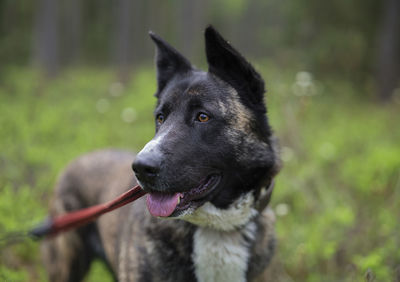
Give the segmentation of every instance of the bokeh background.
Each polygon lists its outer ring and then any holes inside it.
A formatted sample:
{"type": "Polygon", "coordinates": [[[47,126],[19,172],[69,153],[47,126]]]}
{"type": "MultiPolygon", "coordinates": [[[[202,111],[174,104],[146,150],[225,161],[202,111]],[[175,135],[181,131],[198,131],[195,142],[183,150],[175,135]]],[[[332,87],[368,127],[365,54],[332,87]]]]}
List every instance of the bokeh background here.
{"type": "MultiPolygon", "coordinates": [[[[206,69],[204,50],[203,31],[207,24],[212,24],[255,65],[265,78],[268,91],[266,97],[271,123],[281,143],[284,167],[278,178],[271,206],[277,215],[278,248],[270,271],[271,281],[400,281],[400,71],[400,0],[294,0],[290,1],[270,0],[163,0],[85,0],[0,0],[0,281],[47,281],[39,256],[39,243],[26,240],[19,242],[16,231],[26,230],[41,221],[46,215],[46,210],[57,175],[68,162],[82,153],[105,147],[113,147],[138,151],[154,134],[152,110],[155,100],[155,70],[153,66],[154,47],[147,34],[151,29],[163,37],[200,67],[206,69]]],[[[96,262],[85,281],[110,281],[111,277],[100,262],[96,262]]]]}

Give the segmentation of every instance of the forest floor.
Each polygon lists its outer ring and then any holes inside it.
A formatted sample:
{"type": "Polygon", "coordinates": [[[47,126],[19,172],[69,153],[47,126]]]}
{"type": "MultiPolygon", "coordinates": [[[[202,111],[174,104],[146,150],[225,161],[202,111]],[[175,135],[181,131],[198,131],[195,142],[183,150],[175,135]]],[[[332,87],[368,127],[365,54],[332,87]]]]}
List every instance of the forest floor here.
{"type": "MultiPolygon", "coordinates": [[[[373,89],[362,89],[354,83],[337,79],[315,81],[310,73],[293,71],[279,72],[264,68],[263,72],[268,90],[267,101],[270,122],[280,140],[284,166],[277,179],[271,205],[277,215],[277,228],[278,246],[271,270],[274,281],[361,281],[369,268],[378,281],[392,281],[400,268],[400,231],[399,226],[400,204],[400,96],[387,106],[378,104],[372,100],[373,89]]],[[[9,245],[1,238],[10,232],[28,229],[41,221],[46,215],[46,210],[57,175],[68,162],[82,153],[106,147],[122,148],[137,151],[154,135],[153,113],[155,85],[155,75],[151,69],[144,69],[133,74],[130,82],[122,86],[110,70],[76,69],[66,71],[53,80],[45,80],[38,72],[31,69],[14,68],[2,73],[0,91],[0,281],[47,281],[39,253],[39,243],[27,240],[19,244],[9,245]]],[[[86,281],[110,281],[111,277],[100,262],[95,262],[86,281]]]]}

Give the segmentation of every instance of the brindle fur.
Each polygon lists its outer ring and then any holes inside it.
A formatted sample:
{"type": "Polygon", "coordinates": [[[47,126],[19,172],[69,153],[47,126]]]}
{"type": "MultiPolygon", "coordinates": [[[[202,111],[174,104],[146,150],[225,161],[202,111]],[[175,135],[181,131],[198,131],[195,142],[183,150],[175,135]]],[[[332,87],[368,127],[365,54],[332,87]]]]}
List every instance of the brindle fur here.
{"type": "MultiPolygon", "coordinates": [[[[103,216],[94,223],[43,242],[42,247],[43,259],[51,281],[81,281],[89,269],[91,261],[95,258],[103,259],[117,281],[197,281],[193,259],[194,237],[197,230],[202,227],[181,219],[161,219],[153,217],[149,214],[143,197],[130,205],[103,216]]],[[[259,205],[261,189],[277,174],[280,165],[274,140],[265,117],[259,116],[265,114],[262,97],[255,96],[248,99],[244,98],[242,92],[251,91],[263,94],[263,81],[250,66],[244,65],[246,69],[248,85],[246,89],[235,84],[237,74],[224,74],[214,64],[217,59],[208,49],[209,74],[196,72],[195,80],[188,76],[179,76],[181,80],[171,85],[170,80],[176,80],[173,72],[181,72],[188,62],[174,49],[157,37],[153,36],[158,48],[158,107],[168,95],[180,99],[179,89],[184,86],[187,95],[205,98],[209,90],[203,89],[205,80],[212,80],[211,88],[224,94],[210,100],[227,122],[221,133],[232,150],[227,162],[234,160],[246,167],[254,169],[243,174],[244,180],[251,185],[244,187],[226,187],[220,190],[221,199],[213,199],[213,205],[222,210],[226,209],[242,194],[251,192],[254,197],[254,210],[259,205]],[[177,63],[164,70],[160,57],[165,52],[169,56],[176,56],[177,63]]],[[[104,150],[87,154],[72,162],[60,176],[50,208],[50,216],[54,216],[107,201],[112,199],[137,183],[130,166],[136,155],[129,152],[113,150],[104,150]]],[[[274,224],[274,214],[269,208],[252,216],[247,223],[255,225],[255,233],[248,236],[242,232],[243,226],[235,226],[230,230],[212,230],[223,236],[238,235],[245,244],[249,254],[245,275],[246,281],[265,281],[264,272],[271,259],[275,247],[274,224]]],[[[207,48],[220,48],[222,37],[210,26],[206,32],[207,48]]],[[[180,163],[174,163],[175,167],[179,167],[180,163]]]]}

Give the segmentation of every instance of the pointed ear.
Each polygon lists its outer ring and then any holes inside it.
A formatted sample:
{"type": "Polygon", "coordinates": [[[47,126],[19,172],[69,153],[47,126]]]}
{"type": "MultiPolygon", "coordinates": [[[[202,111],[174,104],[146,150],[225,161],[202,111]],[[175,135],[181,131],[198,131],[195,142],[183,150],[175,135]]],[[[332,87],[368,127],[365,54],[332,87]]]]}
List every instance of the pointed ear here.
{"type": "Polygon", "coordinates": [[[192,69],[190,62],[174,48],[171,46],[160,37],[154,33],[150,31],[149,35],[156,45],[157,49],[156,54],[156,63],[157,73],[158,89],[156,95],[158,98],[159,93],[163,90],[166,85],[176,74],[180,73],[184,73],[192,69]]]}
{"type": "Polygon", "coordinates": [[[205,32],[206,54],[209,67],[209,72],[217,76],[221,79],[228,83],[237,90],[240,96],[254,105],[258,106],[263,103],[263,98],[265,91],[264,82],[260,75],[245,58],[228,43],[212,26],[208,26],[205,32]]]}

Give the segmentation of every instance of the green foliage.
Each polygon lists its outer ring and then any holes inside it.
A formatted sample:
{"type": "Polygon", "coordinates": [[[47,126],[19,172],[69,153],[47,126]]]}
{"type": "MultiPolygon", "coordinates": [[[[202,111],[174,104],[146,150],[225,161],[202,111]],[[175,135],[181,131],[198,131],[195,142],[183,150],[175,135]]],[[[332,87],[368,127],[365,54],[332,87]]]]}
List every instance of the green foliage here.
{"type": "Polygon", "coordinates": [[[25,271],[20,271],[9,268],[2,265],[0,265],[0,279],[4,280],[5,281],[27,281],[27,275],[25,271]]]}
{"type": "Polygon", "coordinates": [[[105,266],[101,261],[95,260],[92,264],[90,270],[90,275],[86,281],[94,281],[92,282],[101,281],[113,281],[113,278],[111,274],[106,268],[105,266]]]}
{"type": "Polygon", "coordinates": [[[400,132],[395,126],[399,121],[399,105],[380,107],[364,100],[351,98],[356,90],[343,81],[323,81],[316,92],[315,96],[304,95],[299,97],[288,95],[294,88],[285,81],[271,80],[278,85],[277,90],[271,89],[270,108],[273,115],[271,121],[278,121],[277,135],[282,137],[284,168],[278,177],[277,186],[273,201],[278,215],[277,221],[279,244],[278,264],[282,264],[288,275],[296,281],[350,281],[361,278],[369,267],[377,277],[377,281],[389,281],[394,279],[395,270],[400,264],[398,222],[400,195],[400,132]],[[283,205],[286,212],[279,217],[279,211],[283,205]]]}
{"type": "MultiPolygon", "coordinates": [[[[400,213],[400,132],[397,127],[400,121],[399,105],[379,107],[355,94],[365,91],[341,80],[316,81],[309,73],[279,72],[263,69],[269,91],[267,97],[270,120],[281,142],[284,167],[278,178],[271,205],[277,215],[278,250],[272,266],[273,281],[362,281],[366,269],[371,269],[379,282],[393,280],[395,268],[400,264],[398,217],[400,213]]],[[[57,175],[70,160],[85,152],[105,147],[113,147],[138,150],[152,137],[154,129],[152,113],[154,104],[155,78],[153,71],[145,70],[136,73],[127,85],[120,84],[109,70],[78,69],[67,71],[54,80],[47,81],[38,73],[29,69],[14,68],[4,73],[0,93],[0,240],[5,233],[28,229],[46,217],[46,208],[57,175]]],[[[45,281],[46,276],[42,267],[37,242],[26,241],[10,246],[0,245],[0,281],[45,281]]],[[[109,281],[110,277],[101,263],[96,261],[86,281],[109,281]]]]}

